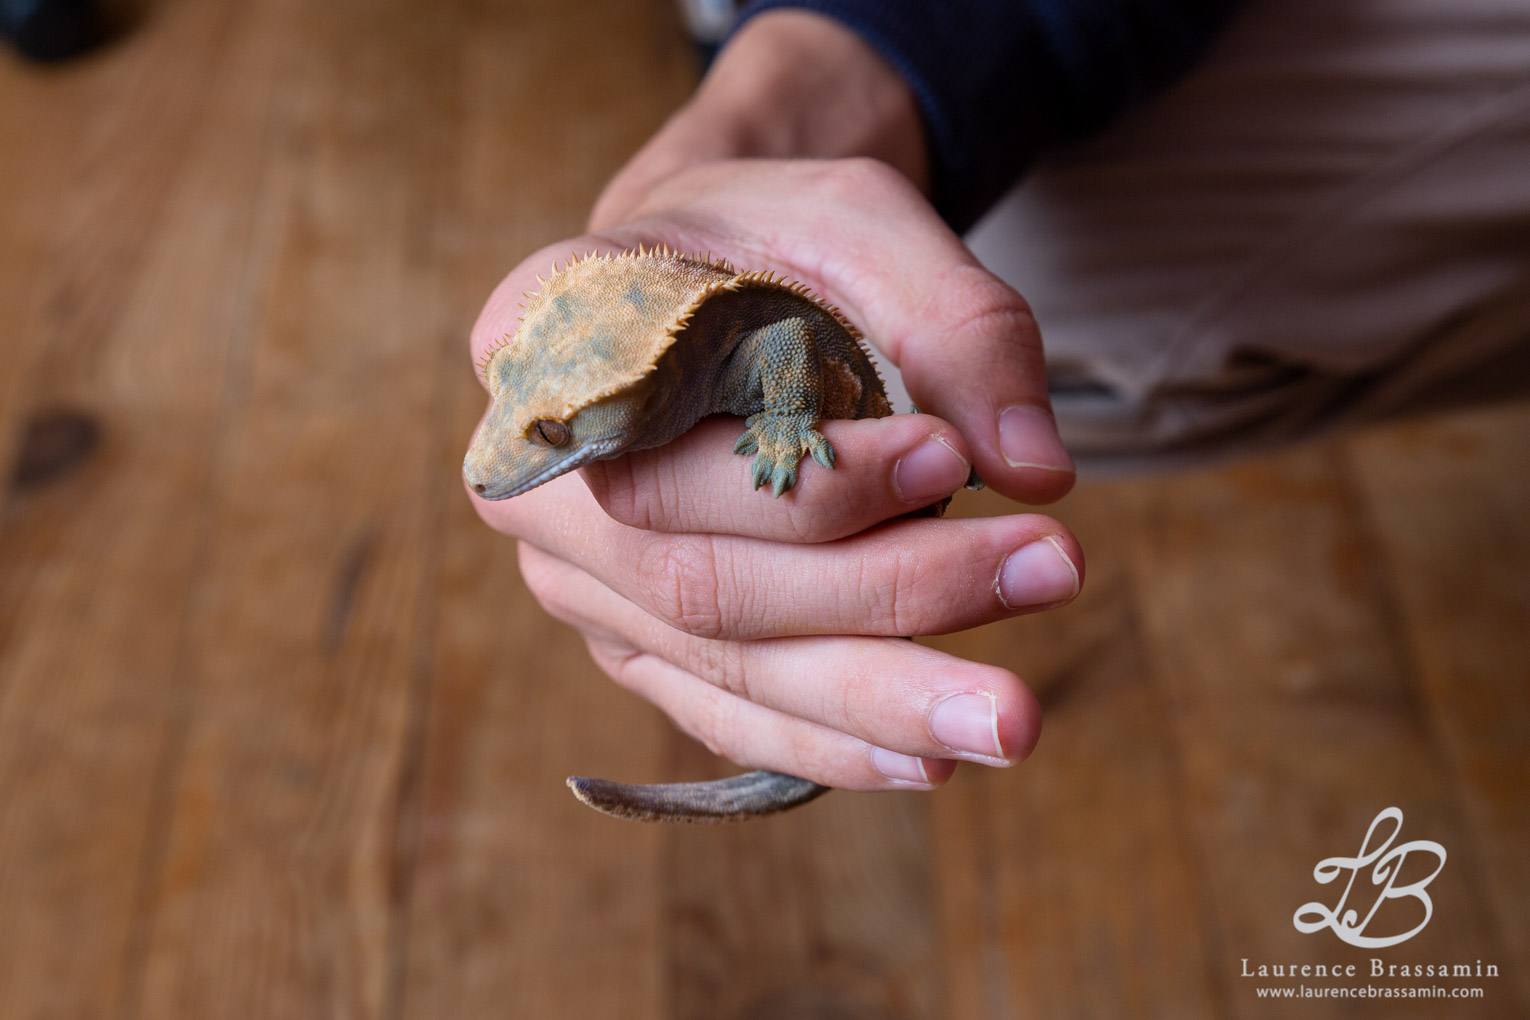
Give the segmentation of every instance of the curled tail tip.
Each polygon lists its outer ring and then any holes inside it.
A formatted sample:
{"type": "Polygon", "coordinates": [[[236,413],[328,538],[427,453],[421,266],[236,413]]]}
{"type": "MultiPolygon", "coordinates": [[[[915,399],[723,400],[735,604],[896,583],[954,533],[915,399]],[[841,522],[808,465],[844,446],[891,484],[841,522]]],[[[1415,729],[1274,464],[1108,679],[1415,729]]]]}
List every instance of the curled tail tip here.
{"type": "Polygon", "coordinates": [[[617,784],[589,777],[571,776],[566,779],[566,784],[579,802],[595,810],[613,817],[635,820],[659,820],[655,817],[634,810],[621,800],[617,784]]]}
{"type": "Polygon", "coordinates": [[[708,823],[733,819],[688,810],[685,806],[668,801],[662,795],[663,787],[632,785],[594,778],[592,777],[567,777],[566,784],[580,802],[593,810],[614,818],[630,821],[684,823],[708,823]]]}
{"type": "Polygon", "coordinates": [[[585,777],[569,777],[565,782],[580,802],[607,815],[628,820],[699,824],[740,821],[778,812],[807,802],[826,792],[827,788],[806,780],[771,772],[753,772],[723,780],[694,783],[632,785],[585,777]]]}

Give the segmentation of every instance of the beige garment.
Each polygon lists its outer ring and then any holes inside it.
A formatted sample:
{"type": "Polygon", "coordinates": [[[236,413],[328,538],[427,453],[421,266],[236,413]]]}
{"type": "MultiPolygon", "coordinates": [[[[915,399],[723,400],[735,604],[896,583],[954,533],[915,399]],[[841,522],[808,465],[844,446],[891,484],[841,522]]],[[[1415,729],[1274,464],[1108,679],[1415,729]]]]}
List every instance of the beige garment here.
{"type": "Polygon", "coordinates": [[[1094,140],[1043,165],[968,235],[975,253],[1030,300],[1042,327],[1059,426],[1082,466],[1106,469],[1215,458],[1304,437],[1334,426],[1414,410],[1530,392],[1530,0],[1272,0],[1252,3],[1202,67],[1183,82],[1094,140]]]}

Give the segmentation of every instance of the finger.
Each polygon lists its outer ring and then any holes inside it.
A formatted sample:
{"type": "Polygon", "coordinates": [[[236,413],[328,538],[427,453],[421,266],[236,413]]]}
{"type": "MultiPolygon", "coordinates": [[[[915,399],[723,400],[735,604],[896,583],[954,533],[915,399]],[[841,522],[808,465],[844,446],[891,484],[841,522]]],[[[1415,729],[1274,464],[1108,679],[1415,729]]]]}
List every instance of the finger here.
{"type": "Polygon", "coordinates": [[[584,631],[590,653],[598,666],[617,682],[664,711],[677,726],[719,755],[747,767],[771,769],[836,787],[855,790],[930,789],[943,784],[954,771],[954,762],[907,755],[751,702],[702,679],[662,657],[628,641],[611,623],[625,615],[647,616],[579,569],[522,542],[519,547],[522,570],[528,585],[551,614],[584,631]],[[603,612],[591,609],[592,600],[606,601],[603,612]]]}
{"type": "Polygon", "coordinates": [[[721,690],[650,654],[618,655],[596,641],[589,648],[598,665],[621,684],[661,709],[679,728],[704,744],[711,752],[746,767],[778,771],[836,788],[864,791],[889,790],[929,790],[943,784],[955,769],[951,761],[918,759],[880,748],[847,734],[816,725],[755,704],[721,690]]]}
{"type": "Polygon", "coordinates": [[[829,636],[733,642],[699,638],[668,627],[578,568],[523,544],[521,564],[529,586],[551,613],[606,644],[652,655],[717,688],[762,706],[915,758],[955,758],[1000,766],[1013,765],[1028,755],[1040,731],[1040,712],[1035,698],[1015,674],[897,639],[829,636]]]}
{"type": "Polygon", "coordinates": [[[884,215],[847,217],[834,225],[843,230],[843,260],[876,259],[877,274],[855,273],[853,290],[843,290],[832,267],[826,267],[827,283],[846,300],[846,311],[878,342],[901,371],[910,395],[920,408],[948,419],[972,442],[980,475],[1001,492],[1030,503],[1050,502],[1066,493],[1074,481],[1074,467],[1052,420],[1040,331],[1024,298],[982,266],[899,174],[856,164],[820,185],[832,192],[843,188],[888,212],[884,215]]]}
{"type": "Polygon", "coordinates": [[[823,542],[843,537],[948,497],[966,482],[971,467],[966,444],[956,429],[932,415],[902,415],[876,420],[823,422],[821,430],[835,450],[834,468],[825,469],[804,458],[798,483],[779,499],[753,487],[748,461],[731,452],[743,425],[737,418],[711,418],[661,450],[643,451],[585,467],[584,478],[603,509],[618,522],[646,530],[738,535],[787,542],[823,542]]]}
{"type": "Polygon", "coordinates": [[[581,567],[669,624],[704,637],[747,639],[808,634],[908,635],[945,633],[1072,601],[1082,583],[1082,553],[1072,535],[1056,521],[1040,515],[963,519],[893,521],[840,541],[810,546],[728,536],[656,533],[623,526],[605,516],[584,486],[561,479],[519,497],[490,503],[475,501],[482,516],[498,529],[516,535],[581,567]]]}

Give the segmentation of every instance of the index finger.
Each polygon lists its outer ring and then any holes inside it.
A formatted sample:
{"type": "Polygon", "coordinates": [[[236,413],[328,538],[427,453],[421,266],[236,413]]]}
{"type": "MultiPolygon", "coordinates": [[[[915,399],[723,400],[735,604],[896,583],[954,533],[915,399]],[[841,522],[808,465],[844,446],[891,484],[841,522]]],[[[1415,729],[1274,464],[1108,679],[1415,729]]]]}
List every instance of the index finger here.
{"type": "Polygon", "coordinates": [[[743,423],[734,417],[710,417],[670,445],[588,465],[582,470],[586,483],[607,514],[623,524],[654,531],[727,534],[789,542],[824,542],[851,535],[881,522],[926,507],[955,492],[966,480],[971,469],[966,444],[954,427],[933,415],[899,415],[888,418],[822,422],[821,430],[836,451],[833,469],[826,469],[805,458],[798,484],[778,498],[753,486],[747,460],[731,453],[743,423]]]}

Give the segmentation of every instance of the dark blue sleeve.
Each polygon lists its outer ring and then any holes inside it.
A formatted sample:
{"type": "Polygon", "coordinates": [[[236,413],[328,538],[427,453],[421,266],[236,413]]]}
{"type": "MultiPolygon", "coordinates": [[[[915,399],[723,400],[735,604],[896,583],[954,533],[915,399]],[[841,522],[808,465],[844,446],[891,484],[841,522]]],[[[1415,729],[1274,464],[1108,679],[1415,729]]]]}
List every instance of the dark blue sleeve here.
{"type": "Polygon", "coordinates": [[[1096,129],[1190,68],[1240,4],[1239,0],[751,0],[742,10],[740,22],[766,10],[788,7],[813,10],[835,18],[860,35],[901,73],[919,101],[930,151],[935,206],[953,227],[964,231],[1047,149],[1096,129]]]}

